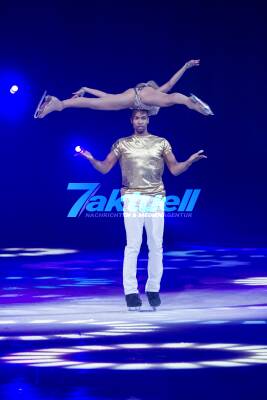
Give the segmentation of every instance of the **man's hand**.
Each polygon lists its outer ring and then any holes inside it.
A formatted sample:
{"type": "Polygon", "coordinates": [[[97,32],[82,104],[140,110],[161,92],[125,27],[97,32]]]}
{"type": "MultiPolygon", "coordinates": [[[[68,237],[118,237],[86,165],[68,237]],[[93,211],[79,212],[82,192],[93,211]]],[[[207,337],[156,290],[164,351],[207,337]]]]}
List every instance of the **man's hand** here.
{"type": "Polygon", "coordinates": [[[75,153],[74,156],[83,156],[85,158],[89,160],[92,160],[93,158],[92,154],[87,150],[83,148],[79,148],[81,149],[75,153]]]}
{"type": "Polygon", "coordinates": [[[201,65],[200,64],[200,59],[196,60],[191,60],[187,62],[186,61],[185,68],[187,69],[201,65]]]}
{"type": "Polygon", "coordinates": [[[80,153],[82,156],[89,160],[92,160],[93,158],[92,154],[88,151],[84,149],[82,149],[82,151],[80,153]]]}
{"type": "Polygon", "coordinates": [[[208,157],[201,153],[205,152],[203,151],[205,150],[201,150],[191,155],[188,160],[191,164],[204,158],[206,158],[208,157]]]}

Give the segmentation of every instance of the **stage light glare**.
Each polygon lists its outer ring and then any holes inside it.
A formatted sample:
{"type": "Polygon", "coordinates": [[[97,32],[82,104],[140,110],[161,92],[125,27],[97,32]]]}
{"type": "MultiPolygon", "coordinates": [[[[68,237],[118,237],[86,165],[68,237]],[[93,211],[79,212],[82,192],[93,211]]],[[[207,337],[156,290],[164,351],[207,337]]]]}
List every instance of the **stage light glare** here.
{"type": "Polygon", "coordinates": [[[10,93],[13,94],[15,94],[18,90],[19,89],[17,85],[13,85],[10,89],[10,93]]]}
{"type": "Polygon", "coordinates": [[[120,344],[109,346],[90,345],[86,346],[79,346],[68,348],[59,348],[41,349],[30,352],[14,353],[0,358],[3,361],[13,364],[26,364],[30,366],[37,366],[48,367],[55,366],[64,367],[70,369],[98,369],[102,368],[109,369],[135,370],[154,369],[188,369],[218,367],[235,367],[267,364],[267,359],[266,354],[267,350],[267,346],[263,345],[251,345],[224,343],[195,343],[173,342],[175,343],[156,344],[136,343],[120,344]],[[74,360],[65,360],[66,356],[70,357],[76,353],[92,352],[97,350],[103,352],[111,350],[122,351],[120,350],[134,351],[143,349],[145,353],[147,349],[179,349],[188,347],[195,350],[216,350],[243,352],[243,357],[217,360],[206,360],[195,362],[182,362],[178,361],[161,363],[160,362],[152,363],[143,362],[137,363],[111,363],[107,360],[100,363],[96,362],[78,362],[74,360]]]}

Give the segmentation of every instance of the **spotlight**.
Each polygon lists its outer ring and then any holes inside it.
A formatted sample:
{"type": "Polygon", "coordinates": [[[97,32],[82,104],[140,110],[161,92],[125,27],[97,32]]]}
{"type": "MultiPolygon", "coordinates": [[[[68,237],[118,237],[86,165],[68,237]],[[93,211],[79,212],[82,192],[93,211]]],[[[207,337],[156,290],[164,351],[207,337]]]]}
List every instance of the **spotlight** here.
{"type": "Polygon", "coordinates": [[[81,153],[83,150],[84,149],[80,146],[76,146],[75,149],[75,150],[77,153],[81,153]]]}
{"type": "Polygon", "coordinates": [[[10,93],[13,94],[15,94],[18,90],[19,89],[17,85],[13,85],[10,89],[10,93]]]}

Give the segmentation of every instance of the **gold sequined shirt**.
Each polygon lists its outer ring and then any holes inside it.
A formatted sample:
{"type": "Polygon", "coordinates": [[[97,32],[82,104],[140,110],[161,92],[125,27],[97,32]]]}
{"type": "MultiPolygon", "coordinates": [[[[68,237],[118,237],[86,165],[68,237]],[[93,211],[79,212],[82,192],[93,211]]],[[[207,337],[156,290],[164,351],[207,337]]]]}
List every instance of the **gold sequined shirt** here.
{"type": "Polygon", "coordinates": [[[119,160],[122,174],[122,195],[137,192],[144,194],[155,196],[156,195],[161,195],[165,196],[165,191],[162,176],[164,169],[164,156],[172,150],[170,143],[164,138],[150,134],[142,135],[133,134],[133,135],[119,139],[113,144],[111,149],[119,160]]]}

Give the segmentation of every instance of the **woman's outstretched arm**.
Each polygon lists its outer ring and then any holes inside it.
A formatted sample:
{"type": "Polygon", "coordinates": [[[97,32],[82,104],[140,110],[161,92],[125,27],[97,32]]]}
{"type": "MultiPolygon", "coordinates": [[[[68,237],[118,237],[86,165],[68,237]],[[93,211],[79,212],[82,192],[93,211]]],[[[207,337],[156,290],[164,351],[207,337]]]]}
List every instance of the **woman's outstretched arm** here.
{"type": "Polygon", "coordinates": [[[91,94],[97,97],[104,97],[109,93],[107,93],[103,91],[99,91],[101,90],[86,87],[82,87],[82,88],[75,92],[73,92],[74,98],[78,97],[82,97],[83,96],[87,93],[91,94]]]}
{"type": "Polygon", "coordinates": [[[178,81],[183,75],[187,69],[188,69],[195,66],[199,66],[200,62],[199,58],[198,60],[191,60],[188,62],[172,76],[170,80],[163,85],[158,88],[157,90],[158,90],[165,93],[169,92],[172,88],[178,81]]]}

